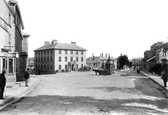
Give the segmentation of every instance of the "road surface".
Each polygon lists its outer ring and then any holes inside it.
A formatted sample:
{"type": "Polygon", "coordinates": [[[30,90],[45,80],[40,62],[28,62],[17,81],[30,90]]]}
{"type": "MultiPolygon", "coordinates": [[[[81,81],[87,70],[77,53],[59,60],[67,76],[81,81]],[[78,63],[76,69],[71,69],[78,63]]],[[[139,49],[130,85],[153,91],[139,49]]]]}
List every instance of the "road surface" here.
{"type": "Polygon", "coordinates": [[[22,98],[21,100],[9,106],[1,111],[0,114],[5,115],[168,115],[168,94],[166,90],[162,87],[157,84],[147,77],[140,74],[137,75],[135,71],[122,71],[122,73],[116,72],[115,74],[107,76],[101,76],[97,75],[93,72],[80,72],[60,73],[53,75],[45,75],[35,76],[41,80],[38,86],[31,92],[27,96],[22,98]]]}

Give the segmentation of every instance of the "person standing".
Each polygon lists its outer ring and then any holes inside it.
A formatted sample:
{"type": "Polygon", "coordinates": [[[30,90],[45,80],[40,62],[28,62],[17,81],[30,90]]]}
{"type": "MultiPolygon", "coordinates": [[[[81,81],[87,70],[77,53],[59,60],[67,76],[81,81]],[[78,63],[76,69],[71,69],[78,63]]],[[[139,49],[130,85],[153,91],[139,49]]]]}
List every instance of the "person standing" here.
{"type": "Polygon", "coordinates": [[[4,99],[4,95],[3,97],[4,94],[4,90],[6,85],[6,78],[5,77],[6,69],[3,69],[1,74],[0,75],[0,99],[4,99]]]}
{"type": "Polygon", "coordinates": [[[164,87],[167,87],[167,79],[168,77],[164,69],[162,72],[162,78],[164,83],[164,87]]]}
{"type": "Polygon", "coordinates": [[[28,67],[27,69],[24,76],[25,80],[25,86],[28,87],[28,81],[30,76],[29,69],[28,67]]]}
{"type": "Polygon", "coordinates": [[[168,72],[168,67],[166,58],[164,61],[163,59],[161,65],[161,69],[162,73],[161,71],[161,76],[163,80],[164,84],[164,87],[167,87],[167,83],[168,75],[167,76],[168,72]]]}

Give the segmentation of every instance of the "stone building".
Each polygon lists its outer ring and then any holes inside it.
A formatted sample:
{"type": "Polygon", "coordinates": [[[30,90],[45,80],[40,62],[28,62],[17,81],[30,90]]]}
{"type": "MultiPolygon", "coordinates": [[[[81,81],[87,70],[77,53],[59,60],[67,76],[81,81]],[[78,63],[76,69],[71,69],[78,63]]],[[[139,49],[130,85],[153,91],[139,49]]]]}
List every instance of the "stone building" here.
{"type": "Polygon", "coordinates": [[[81,47],[76,45],[76,42],[71,42],[71,44],[65,43],[58,43],[57,40],[53,40],[51,43],[51,45],[49,42],[45,42],[44,46],[43,46],[39,48],[34,51],[35,53],[35,68],[37,73],[38,71],[38,74],[51,74],[56,72],[57,71],[74,71],[80,68],[85,66],[86,64],[86,49],[85,49],[81,47]]]}
{"type": "Polygon", "coordinates": [[[15,51],[17,52],[18,56],[18,58],[16,58],[16,75],[17,81],[21,81],[24,80],[24,73],[27,67],[28,53],[28,44],[27,46],[28,42],[27,39],[30,35],[27,34],[23,32],[24,26],[21,13],[20,10],[18,2],[14,0],[9,0],[8,3],[14,14],[15,31],[15,51]]]}
{"type": "Polygon", "coordinates": [[[7,1],[3,0],[0,0],[0,73],[1,73],[3,68],[5,68],[7,71],[6,75],[7,81],[14,81],[12,82],[7,82],[7,87],[10,86],[11,86],[15,83],[16,79],[16,54],[17,54],[15,50],[15,27],[14,18],[14,14],[12,10],[9,6],[7,1]]]}

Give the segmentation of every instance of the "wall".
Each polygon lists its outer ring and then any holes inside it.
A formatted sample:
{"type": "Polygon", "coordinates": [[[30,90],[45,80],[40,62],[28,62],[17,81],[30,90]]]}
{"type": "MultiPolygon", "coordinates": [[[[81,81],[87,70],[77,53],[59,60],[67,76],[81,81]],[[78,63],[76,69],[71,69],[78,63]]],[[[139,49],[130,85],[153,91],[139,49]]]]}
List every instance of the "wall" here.
{"type": "Polygon", "coordinates": [[[67,50],[67,54],[65,54],[65,50],[61,50],[61,54],[59,54],[59,50],[55,50],[55,70],[59,70],[59,65],[61,65],[61,69],[64,69],[65,71],[65,65],[68,65],[68,62],[71,62],[71,57],[73,57],[73,62],[74,60],[77,65],[78,63],[78,68],[81,68],[82,63],[84,67],[85,65],[86,67],[86,50],[85,52],[84,50],[82,55],[80,50],[79,52],[78,50],[78,54],[75,53],[77,52],[73,50],[73,54],[72,55],[70,50],[67,50]],[[59,62],[59,57],[61,57],[61,62],[59,62]],[[67,62],[65,62],[65,57],[67,57],[67,62]],[[81,61],[81,57],[83,57],[83,62],[81,61]],[[76,57],[78,57],[78,61],[76,61],[76,57]]]}
{"type": "Polygon", "coordinates": [[[7,88],[8,86],[10,87],[15,84],[16,80],[15,71],[15,53],[15,46],[14,48],[15,40],[15,29],[14,18],[13,13],[9,8],[5,0],[0,0],[0,41],[1,39],[0,46],[0,72],[2,72],[2,67],[3,69],[4,65],[7,71],[6,75],[7,81],[7,88]],[[8,49],[8,51],[3,51],[2,48],[6,49],[4,50],[8,49]],[[5,60],[5,64],[3,64],[3,60],[5,60]]]}

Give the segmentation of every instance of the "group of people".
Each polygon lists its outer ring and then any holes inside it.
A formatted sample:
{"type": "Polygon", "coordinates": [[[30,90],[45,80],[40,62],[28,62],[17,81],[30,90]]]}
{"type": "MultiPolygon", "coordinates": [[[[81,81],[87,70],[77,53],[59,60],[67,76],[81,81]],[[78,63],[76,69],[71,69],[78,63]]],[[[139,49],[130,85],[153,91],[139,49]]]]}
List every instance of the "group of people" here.
{"type": "MultiPolygon", "coordinates": [[[[4,95],[6,84],[6,77],[5,76],[6,70],[7,69],[3,68],[2,73],[0,75],[0,99],[4,99],[4,95]]],[[[26,69],[28,70],[26,70],[24,75],[25,81],[25,86],[28,87],[28,80],[30,77],[29,68],[26,69]]],[[[5,93],[5,95],[6,95],[6,94],[5,93]]]]}

